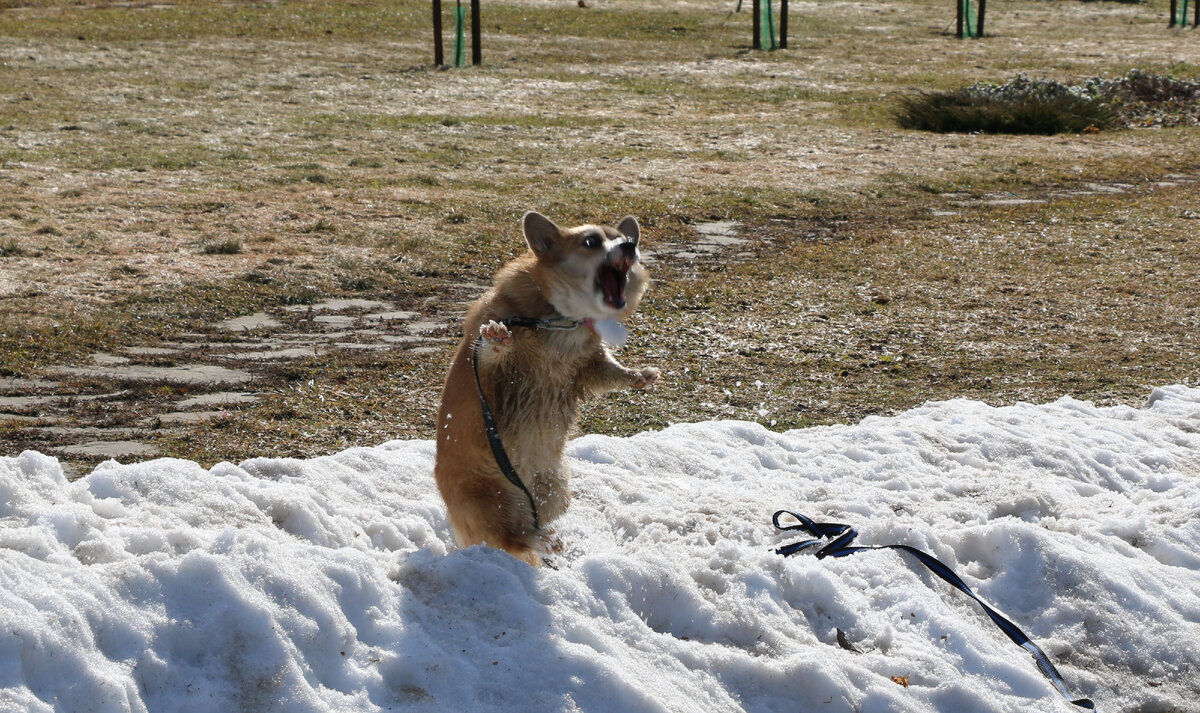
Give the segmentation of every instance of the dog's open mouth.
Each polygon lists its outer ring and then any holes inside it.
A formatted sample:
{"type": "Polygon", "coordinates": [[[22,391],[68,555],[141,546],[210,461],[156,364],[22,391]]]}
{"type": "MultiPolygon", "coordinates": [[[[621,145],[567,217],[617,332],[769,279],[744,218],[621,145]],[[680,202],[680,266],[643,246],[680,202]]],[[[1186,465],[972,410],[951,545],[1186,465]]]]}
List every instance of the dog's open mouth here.
{"type": "Polygon", "coordinates": [[[632,265],[632,261],[623,260],[618,264],[606,264],[600,267],[598,275],[599,288],[602,293],[604,303],[614,309],[620,310],[626,306],[625,291],[628,269],[632,265]]]}

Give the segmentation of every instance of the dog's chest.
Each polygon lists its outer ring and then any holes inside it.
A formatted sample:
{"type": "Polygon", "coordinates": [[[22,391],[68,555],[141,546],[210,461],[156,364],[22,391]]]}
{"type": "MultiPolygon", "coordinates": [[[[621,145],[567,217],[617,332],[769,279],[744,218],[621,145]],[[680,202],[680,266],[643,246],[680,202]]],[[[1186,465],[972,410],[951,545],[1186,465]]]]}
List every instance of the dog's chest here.
{"type": "Polygon", "coordinates": [[[527,387],[554,392],[573,392],[581,372],[599,353],[597,344],[588,338],[588,333],[582,329],[566,331],[543,330],[529,336],[521,345],[528,351],[518,361],[526,366],[527,387]]]}
{"type": "Polygon", "coordinates": [[[497,390],[501,408],[511,420],[528,424],[536,422],[554,426],[553,430],[566,430],[573,421],[580,395],[578,384],[581,373],[597,356],[602,356],[597,343],[580,330],[525,332],[521,330],[515,336],[515,353],[498,375],[497,390]]]}

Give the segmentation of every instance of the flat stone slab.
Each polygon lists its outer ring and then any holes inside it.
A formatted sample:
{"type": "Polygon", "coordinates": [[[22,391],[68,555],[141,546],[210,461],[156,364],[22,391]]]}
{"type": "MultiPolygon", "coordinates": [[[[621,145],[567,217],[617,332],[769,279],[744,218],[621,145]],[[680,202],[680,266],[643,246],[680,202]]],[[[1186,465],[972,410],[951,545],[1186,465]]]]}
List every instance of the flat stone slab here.
{"type": "Polygon", "coordinates": [[[103,353],[93,353],[90,357],[93,364],[103,366],[127,364],[130,362],[130,358],[103,353]]]}
{"type": "Polygon", "coordinates": [[[388,321],[409,320],[417,318],[420,314],[410,311],[391,311],[363,315],[363,319],[373,321],[388,321]]]}
{"type": "Polygon", "coordinates": [[[391,306],[383,302],[372,300],[348,298],[344,299],[328,299],[311,305],[295,305],[284,308],[290,312],[306,312],[310,310],[316,312],[337,312],[353,310],[375,310],[384,309],[391,306]]]}
{"type": "Polygon", "coordinates": [[[333,345],[341,349],[354,350],[384,350],[393,348],[391,344],[369,343],[339,342],[333,345]]]}
{"type": "Polygon", "coordinates": [[[406,330],[412,333],[424,333],[436,331],[446,328],[449,324],[442,322],[422,321],[409,323],[405,325],[406,330]]]}
{"type": "Polygon", "coordinates": [[[77,441],[90,440],[97,440],[108,441],[133,439],[139,433],[139,429],[126,427],[110,428],[104,428],[93,426],[50,426],[40,430],[46,435],[62,439],[68,439],[77,441]]]}
{"type": "Polygon", "coordinates": [[[0,378],[0,393],[10,393],[15,391],[19,391],[23,392],[33,390],[54,388],[59,386],[58,382],[36,379],[29,379],[12,377],[10,378],[0,378]]]}
{"type": "Polygon", "coordinates": [[[340,315],[323,315],[312,318],[314,322],[337,327],[348,327],[352,325],[357,321],[357,317],[340,315]]]}
{"type": "Polygon", "coordinates": [[[176,349],[163,347],[129,347],[124,349],[125,353],[136,356],[168,356],[178,354],[180,350],[176,349]]]}
{"type": "Polygon", "coordinates": [[[246,316],[227,320],[220,322],[217,326],[222,329],[228,331],[243,331],[273,329],[284,326],[279,322],[266,313],[260,312],[246,316]]]}
{"type": "Polygon", "coordinates": [[[260,349],[265,347],[284,346],[283,342],[272,339],[263,339],[261,340],[225,341],[214,341],[197,343],[195,348],[211,351],[215,351],[231,349],[260,349]]]}
{"type": "Polygon", "coordinates": [[[162,425],[195,424],[219,418],[225,415],[228,412],[220,411],[189,411],[187,412],[171,412],[158,415],[145,420],[146,423],[152,423],[156,420],[162,425]]]}
{"type": "Polygon", "coordinates": [[[1086,183],[1085,186],[1091,191],[1099,193],[1123,193],[1133,186],[1119,183],[1114,184],[1086,183]]]}
{"type": "Polygon", "coordinates": [[[58,402],[84,402],[100,400],[108,398],[117,398],[125,394],[120,392],[90,395],[65,395],[61,394],[18,396],[0,396],[0,412],[21,410],[54,404],[58,402]]]}
{"type": "Polygon", "coordinates": [[[343,331],[341,332],[313,333],[291,333],[279,335],[281,340],[285,340],[289,344],[303,345],[306,344],[316,344],[324,342],[328,340],[345,338],[357,333],[350,331],[343,331]]]}
{"type": "Polygon", "coordinates": [[[48,396],[0,396],[0,412],[16,411],[46,405],[63,397],[53,395],[48,396]]]}
{"type": "Polygon", "coordinates": [[[20,415],[5,413],[0,413],[0,423],[8,422],[23,423],[37,423],[47,420],[40,417],[20,415]]]}
{"type": "Polygon", "coordinates": [[[289,348],[275,349],[242,352],[237,352],[217,355],[222,359],[263,361],[293,359],[315,356],[324,353],[325,349],[310,347],[293,347],[289,348]]]}
{"type": "Polygon", "coordinates": [[[1041,199],[1017,198],[988,198],[979,202],[984,205],[995,206],[1013,206],[1026,205],[1043,204],[1048,201],[1041,199]]]}
{"type": "Polygon", "coordinates": [[[67,454],[115,458],[135,456],[136,457],[152,457],[159,453],[158,449],[153,445],[137,441],[94,441],[86,443],[61,447],[59,451],[67,454]]]}
{"type": "Polygon", "coordinates": [[[256,402],[261,397],[249,392],[216,392],[208,394],[203,394],[178,401],[174,407],[178,409],[187,409],[199,406],[230,405],[256,402]]]}
{"type": "Polygon", "coordinates": [[[698,224],[694,226],[695,230],[703,236],[708,237],[722,237],[724,238],[735,237],[736,231],[741,225],[738,221],[720,221],[698,224]]]}
{"type": "Polygon", "coordinates": [[[81,377],[102,378],[131,381],[162,381],[179,384],[190,384],[220,383],[230,384],[245,383],[253,380],[253,375],[246,371],[206,365],[186,365],[171,367],[134,366],[59,367],[56,372],[81,377]]]}

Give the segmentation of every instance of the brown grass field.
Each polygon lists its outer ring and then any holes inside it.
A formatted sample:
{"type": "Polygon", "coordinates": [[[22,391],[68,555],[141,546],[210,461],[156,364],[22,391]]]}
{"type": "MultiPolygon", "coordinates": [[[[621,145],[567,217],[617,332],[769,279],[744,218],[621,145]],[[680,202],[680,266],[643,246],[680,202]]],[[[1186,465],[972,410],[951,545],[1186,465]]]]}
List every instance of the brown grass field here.
{"type": "Polygon", "coordinates": [[[535,208],[566,224],[639,216],[654,282],[621,359],[663,368],[664,380],[649,394],[613,394],[586,407],[583,429],[621,435],[693,420],[747,419],[781,429],[852,421],[958,396],[999,404],[1071,397],[1137,405],[1156,384],[1200,382],[1200,128],[1150,120],[1140,127],[1051,137],[924,133],[897,128],[891,114],[900,96],[1028,75],[1070,82],[1142,71],[1192,81],[1200,79],[1200,30],[1167,30],[1167,4],[1022,0],[993,4],[982,40],[955,40],[950,1],[792,2],[789,50],[751,51],[749,15],[731,1],[665,0],[485,0],[482,67],[433,68],[429,3],[410,0],[140,3],[0,0],[0,455],[32,448],[59,455],[80,474],[110,455],[129,460],[159,454],[212,462],[259,456],[309,456],[396,438],[428,438],[463,307],[521,247],[518,218],[535,208]],[[254,313],[271,319],[235,329],[221,322],[254,313]]]}

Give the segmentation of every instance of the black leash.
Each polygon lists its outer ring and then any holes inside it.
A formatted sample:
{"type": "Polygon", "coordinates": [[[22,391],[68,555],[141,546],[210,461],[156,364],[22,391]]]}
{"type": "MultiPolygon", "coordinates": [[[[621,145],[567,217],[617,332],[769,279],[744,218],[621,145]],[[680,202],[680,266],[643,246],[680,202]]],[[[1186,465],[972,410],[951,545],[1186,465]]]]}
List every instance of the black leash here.
{"type": "Polygon", "coordinates": [[[533,496],[520,478],[508,457],[500,438],[493,414],[483,392],[478,372],[478,356],[482,338],[476,338],[473,348],[472,357],[472,364],[477,392],[479,397],[485,428],[485,432],[493,455],[504,476],[524,493],[528,500],[532,514],[533,530],[540,529],[538,511],[533,496]]]}
{"type": "Polygon", "coordinates": [[[800,514],[785,509],[775,512],[772,522],[779,531],[804,530],[815,538],[786,545],[775,549],[776,554],[789,556],[822,544],[815,554],[818,559],[826,557],[841,557],[868,550],[892,549],[901,550],[913,555],[932,572],[976,601],[993,621],[1011,640],[1031,653],[1038,667],[1060,694],[1074,705],[1087,710],[1095,710],[1094,702],[1086,698],[1072,700],[1062,677],[1044,652],[1012,622],[1000,614],[975,594],[957,574],[943,563],[927,553],[907,545],[900,544],[868,546],[851,546],[858,533],[852,526],[836,523],[818,523],[800,514]],[[780,524],[780,517],[786,514],[796,519],[798,524],[785,526],[780,524]]]}
{"type": "MultiPolygon", "coordinates": [[[[509,459],[498,432],[493,414],[483,392],[478,372],[478,360],[481,338],[477,337],[473,345],[472,358],[472,366],[487,437],[493,456],[506,479],[524,493],[530,505],[534,530],[540,529],[539,516],[535,501],[530,491],[523,482],[509,459]]],[[[499,322],[507,327],[522,327],[560,331],[567,331],[575,329],[581,325],[582,321],[565,318],[538,319],[523,317],[510,317],[499,322]]]]}

